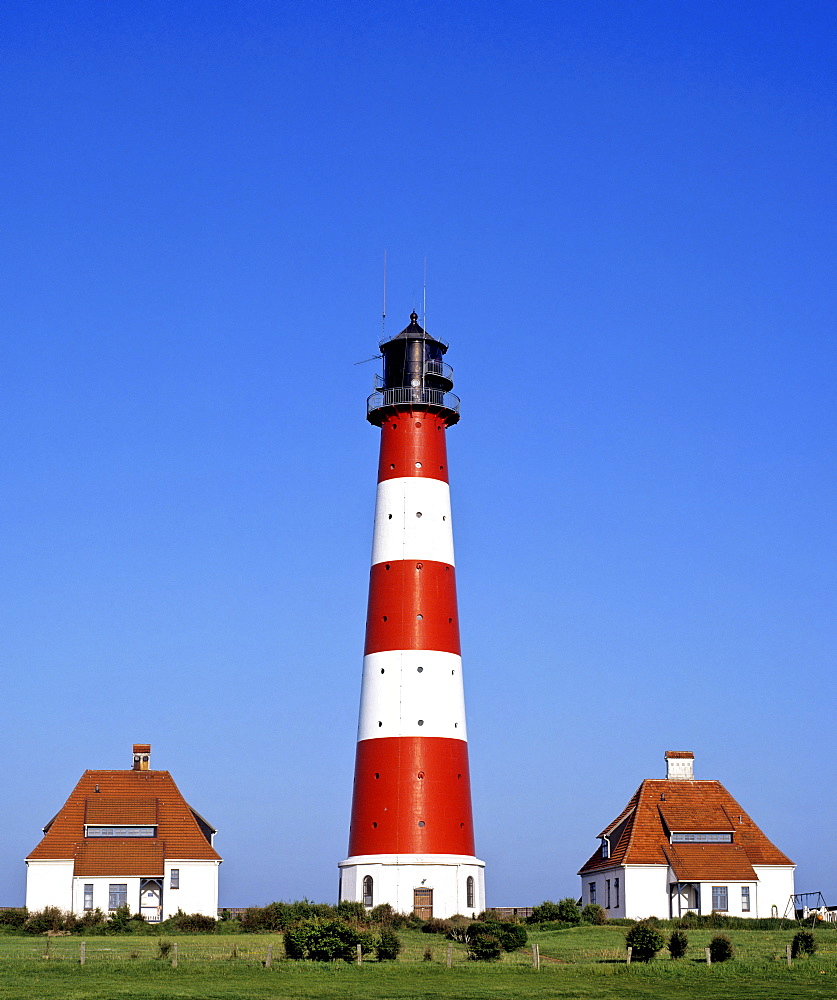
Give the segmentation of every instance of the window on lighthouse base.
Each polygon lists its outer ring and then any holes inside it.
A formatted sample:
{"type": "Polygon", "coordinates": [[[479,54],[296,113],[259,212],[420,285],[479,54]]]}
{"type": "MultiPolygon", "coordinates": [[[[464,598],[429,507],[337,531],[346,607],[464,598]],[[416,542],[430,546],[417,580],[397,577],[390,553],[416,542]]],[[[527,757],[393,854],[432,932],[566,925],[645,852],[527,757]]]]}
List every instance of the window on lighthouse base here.
{"type": "Polygon", "coordinates": [[[474,900],[474,880],[473,876],[468,876],[466,883],[466,907],[470,909],[474,908],[475,905],[474,900]]]}
{"type": "Polygon", "coordinates": [[[362,884],[362,901],[364,906],[371,908],[373,905],[373,878],[368,875],[364,877],[362,884]]]}

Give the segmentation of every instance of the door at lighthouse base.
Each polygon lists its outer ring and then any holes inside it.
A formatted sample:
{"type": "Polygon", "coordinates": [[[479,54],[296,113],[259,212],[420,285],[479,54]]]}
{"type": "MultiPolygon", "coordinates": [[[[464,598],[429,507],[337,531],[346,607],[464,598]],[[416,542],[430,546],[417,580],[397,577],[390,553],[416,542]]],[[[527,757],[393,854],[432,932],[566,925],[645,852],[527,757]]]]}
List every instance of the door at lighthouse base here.
{"type": "Polygon", "coordinates": [[[433,888],[414,888],[414,900],[413,913],[420,918],[425,920],[430,919],[433,915],[433,888]]]}

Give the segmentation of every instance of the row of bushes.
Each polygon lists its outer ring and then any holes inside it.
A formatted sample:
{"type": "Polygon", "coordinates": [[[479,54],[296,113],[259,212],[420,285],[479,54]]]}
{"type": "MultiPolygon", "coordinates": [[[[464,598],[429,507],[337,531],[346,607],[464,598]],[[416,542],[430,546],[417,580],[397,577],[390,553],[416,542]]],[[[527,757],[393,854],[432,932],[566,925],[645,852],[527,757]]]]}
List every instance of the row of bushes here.
{"type": "MultiPolygon", "coordinates": [[[[626,946],[632,948],[632,958],[642,962],[649,962],[666,944],[672,959],[682,959],[688,950],[688,936],[683,929],[675,929],[667,941],[656,925],[648,921],[639,921],[626,933],[626,946]]],[[[710,941],[709,950],[710,958],[713,963],[728,961],[734,957],[734,948],[728,936],[724,934],[716,934],[710,941]]],[[[807,929],[796,932],[791,945],[791,954],[793,958],[814,954],[817,948],[813,933],[807,929]]]]}
{"type": "Polygon", "coordinates": [[[533,908],[530,916],[525,919],[528,924],[540,924],[547,923],[568,926],[578,925],[583,923],[600,925],[608,922],[606,910],[598,904],[590,903],[581,908],[572,897],[566,897],[555,903],[551,901],[545,901],[533,908]]]}
{"type": "Polygon", "coordinates": [[[24,907],[0,911],[0,926],[7,931],[18,931],[30,934],[59,933],[82,933],[89,935],[138,933],[156,934],[161,932],[201,933],[215,931],[217,922],[214,918],[201,914],[186,914],[181,911],[164,922],[149,924],[141,914],[131,914],[128,906],[123,906],[106,915],[98,908],[85,912],[81,917],[53,906],[29,913],[24,907]]]}

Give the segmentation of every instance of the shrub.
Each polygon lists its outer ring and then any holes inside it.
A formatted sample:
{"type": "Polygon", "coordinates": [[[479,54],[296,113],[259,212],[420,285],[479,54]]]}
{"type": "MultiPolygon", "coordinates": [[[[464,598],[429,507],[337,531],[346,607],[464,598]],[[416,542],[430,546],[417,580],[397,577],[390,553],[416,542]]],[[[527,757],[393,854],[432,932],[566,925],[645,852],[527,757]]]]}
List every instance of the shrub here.
{"type": "Polygon", "coordinates": [[[673,930],[668,943],[668,949],[672,959],[679,959],[685,956],[688,946],[688,937],[684,930],[673,930]]]}
{"type": "Polygon", "coordinates": [[[370,935],[362,933],[342,920],[315,917],[300,923],[297,927],[286,930],[284,936],[285,952],[289,958],[298,960],[331,961],[337,959],[352,961],[356,956],[357,945],[361,944],[363,952],[372,951],[373,941],[370,935]]]}
{"type": "Polygon", "coordinates": [[[428,962],[433,962],[433,955],[432,948],[428,945],[425,949],[423,955],[423,961],[428,962]]]}
{"type": "Polygon", "coordinates": [[[557,919],[572,924],[579,924],[581,921],[581,912],[575,900],[569,897],[560,900],[557,907],[558,911],[557,919]]]}
{"type": "Polygon", "coordinates": [[[213,933],[218,923],[214,917],[199,913],[187,914],[179,911],[170,921],[170,925],[172,929],[186,933],[213,933]]]}
{"type": "Polygon", "coordinates": [[[173,942],[162,939],[158,939],[158,952],[155,959],[165,960],[169,957],[173,946],[173,942]]]}
{"type": "Polygon", "coordinates": [[[605,910],[601,905],[594,903],[588,903],[581,909],[581,920],[587,924],[602,925],[607,922],[607,915],[605,910]]]}
{"type": "Polygon", "coordinates": [[[710,956],[712,962],[723,962],[732,959],[734,954],[734,948],[728,936],[721,934],[713,936],[709,946],[710,956]]]}
{"type": "Polygon", "coordinates": [[[475,961],[490,961],[497,960],[500,956],[502,947],[498,936],[492,932],[492,925],[483,923],[474,923],[469,930],[467,949],[468,959],[475,961]]]}
{"type": "Polygon", "coordinates": [[[362,902],[345,900],[338,903],[336,909],[337,915],[340,919],[362,925],[367,925],[370,919],[369,912],[362,902]]]}
{"type": "Polygon", "coordinates": [[[102,928],[107,924],[107,919],[101,909],[97,907],[95,910],[86,910],[79,921],[79,927],[86,931],[96,928],[102,928]]]}
{"type": "Polygon", "coordinates": [[[466,934],[466,940],[482,936],[491,936],[497,939],[502,949],[507,952],[512,952],[524,946],[527,940],[527,933],[524,927],[513,922],[490,920],[479,923],[472,923],[468,928],[466,934]]]}
{"type": "Polygon", "coordinates": [[[61,930],[72,931],[77,923],[77,919],[73,913],[61,911],[58,907],[46,907],[41,911],[36,911],[30,914],[23,925],[23,929],[26,933],[41,934],[51,931],[57,931],[61,930]]]}
{"type": "Polygon", "coordinates": [[[646,921],[642,921],[635,924],[626,934],[626,947],[632,947],[632,958],[638,961],[647,962],[653,959],[656,954],[665,945],[665,940],[662,934],[654,927],[646,921]]]}
{"type": "Polygon", "coordinates": [[[815,953],[817,948],[813,933],[810,931],[802,930],[797,933],[792,940],[791,949],[791,954],[792,958],[797,958],[803,955],[811,955],[815,953]]]}
{"type": "Polygon", "coordinates": [[[28,915],[28,910],[24,907],[22,908],[7,908],[0,911],[0,926],[14,928],[22,928],[27,919],[28,915]]]}
{"type": "Polygon", "coordinates": [[[528,923],[539,923],[559,920],[559,905],[551,901],[545,901],[534,907],[530,916],[526,918],[528,923]]]}
{"type": "Polygon", "coordinates": [[[372,922],[397,929],[402,928],[407,924],[407,918],[404,914],[396,912],[390,903],[382,903],[372,909],[369,913],[369,917],[372,922]]]}
{"type": "Polygon", "coordinates": [[[447,934],[450,930],[452,925],[448,920],[439,918],[431,917],[424,924],[421,928],[421,932],[429,934],[447,934]]]}
{"type": "Polygon", "coordinates": [[[395,960],[402,948],[401,940],[395,932],[390,929],[384,928],[381,932],[377,939],[376,948],[376,956],[378,961],[395,960]]]}

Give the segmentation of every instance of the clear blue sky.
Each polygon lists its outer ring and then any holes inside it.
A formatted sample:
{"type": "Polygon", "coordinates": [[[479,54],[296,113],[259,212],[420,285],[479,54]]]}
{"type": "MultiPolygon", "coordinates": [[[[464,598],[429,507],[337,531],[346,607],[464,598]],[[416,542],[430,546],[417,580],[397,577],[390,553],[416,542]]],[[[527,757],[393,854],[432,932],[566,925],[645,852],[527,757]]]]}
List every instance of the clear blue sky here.
{"type": "Polygon", "coordinates": [[[380,328],[382,251],[389,251],[388,332],[396,333],[421,302],[423,258],[428,258],[427,327],[450,343],[464,417],[449,439],[478,854],[486,860],[489,903],[518,906],[579,892],[575,873],[642,778],[663,776],[665,749],[694,750],[698,777],[720,779],[798,867],[797,888],[837,894],[829,837],[835,826],[835,385],[835,120],[837,9],[832,2],[326,2],[5,2],[1,16],[0,353],[0,573],[4,822],[0,831],[0,904],[23,902],[24,858],[85,768],[128,768],[132,741],[151,741],[155,766],[171,770],[188,800],[219,828],[222,903],[238,906],[290,898],[334,899],[347,841],[378,437],[363,417],[373,375],[380,328]]]}

